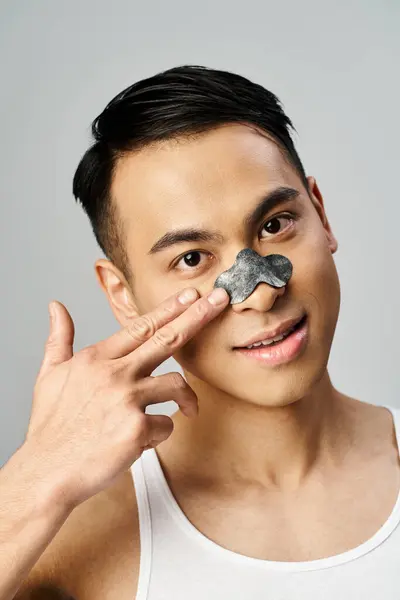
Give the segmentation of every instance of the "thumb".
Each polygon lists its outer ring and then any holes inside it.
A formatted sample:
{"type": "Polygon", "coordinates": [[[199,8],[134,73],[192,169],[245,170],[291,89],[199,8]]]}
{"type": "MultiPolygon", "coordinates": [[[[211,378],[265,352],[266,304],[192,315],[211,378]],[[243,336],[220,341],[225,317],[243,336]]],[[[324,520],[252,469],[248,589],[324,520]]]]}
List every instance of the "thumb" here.
{"type": "Polygon", "coordinates": [[[49,368],[66,361],[72,358],[73,354],[73,346],[75,330],[73,320],[66,307],[60,302],[56,301],[52,301],[48,307],[50,319],[50,330],[49,335],[46,341],[44,358],[42,363],[41,374],[49,368]]]}

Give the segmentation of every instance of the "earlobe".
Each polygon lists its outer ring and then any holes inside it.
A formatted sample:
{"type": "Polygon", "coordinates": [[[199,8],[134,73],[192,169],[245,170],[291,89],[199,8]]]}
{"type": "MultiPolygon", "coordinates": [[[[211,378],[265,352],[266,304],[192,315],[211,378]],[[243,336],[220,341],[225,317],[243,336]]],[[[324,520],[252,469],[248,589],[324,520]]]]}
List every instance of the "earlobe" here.
{"type": "Polygon", "coordinates": [[[330,234],[328,234],[328,244],[332,254],[333,254],[337,251],[338,247],[338,243],[337,240],[331,231],[330,230],[330,234]]]}

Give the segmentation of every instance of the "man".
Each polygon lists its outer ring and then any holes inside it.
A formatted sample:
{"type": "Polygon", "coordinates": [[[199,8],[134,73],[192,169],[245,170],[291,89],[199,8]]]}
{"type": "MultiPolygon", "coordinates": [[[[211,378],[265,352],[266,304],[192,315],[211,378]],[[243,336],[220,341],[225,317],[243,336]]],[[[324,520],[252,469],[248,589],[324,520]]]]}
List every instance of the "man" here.
{"type": "MultiPolygon", "coordinates": [[[[48,417],[46,428],[36,415],[24,446],[47,458],[47,473],[63,472],[61,458],[68,455],[68,495],[73,510],[61,517],[43,544],[44,551],[16,596],[23,599],[34,590],[56,589],[79,600],[110,599],[273,599],[381,597],[398,598],[400,534],[398,411],[390,407],[372,405],[339,392],[330,380],[327,365],[340,307],[340,288],[333,255],[338,248],[315,177],[306,175],[290,136],[291,123],[274,94],[236,74],[195,66],[181,66],[136,83],[113,99],[93,124],[94,144],[84,155],[74,176],[74,193],[88,215],[97,241],[108,258],[96,261],[96,276],[118,322],[124,329],[184,289],[195,288],[200,299],[206,298],[219,274],[231,267],[240,249],[251,248],[260,255],[281,254],[291,260],[294,273],[286,286],[278,289],[261,282],[243,302],[231,304],[224,297],[221,309],[203,309],[189,338],[175,329],[175,351],[171,353],[183,369],[186,383],[176,378],[176,390],[147,396],[142,406],[174,398],[181,408],[171,417],[157,417],[158,434],[149,435],[136,459],[112,471],[101,435],[113,436],[122,423],[116,421],[92,433],[88,417],[83,424],[75,415],[67,436],[67,418],[48,417]],[[71,476],[83,439],[89,440],[80,452],[80,478],[71,476]],[[89,487],[89,463],[96,476],[89,487]],[[43,436],[58,442],[44,444],[43,436]]],[[[57,304],[58,325],[52,324],[54,350],[48,350],[45,366],[72,359],[59,340],[73,339],[72,321],[65,307],[57,304]]],[[[104,341],[85,364],[89,375],[95,358],[114,360],[121,349],[104,341]]],[[[81,383],[81,394],[69,414],[84,413],[89,387],[81,383]]],[[[174,313],[147,333],[147,340],[178,313],[174,313]]],[[[195,320],[194,304],[179,319],[195,320]]],[[[145,363],[149,374],[157,362],[145,363]]],[[[114,367],[114,386],[121,369],[114,367]]],[[[110,392],[108,406],[116,403],[110,392]]]]}

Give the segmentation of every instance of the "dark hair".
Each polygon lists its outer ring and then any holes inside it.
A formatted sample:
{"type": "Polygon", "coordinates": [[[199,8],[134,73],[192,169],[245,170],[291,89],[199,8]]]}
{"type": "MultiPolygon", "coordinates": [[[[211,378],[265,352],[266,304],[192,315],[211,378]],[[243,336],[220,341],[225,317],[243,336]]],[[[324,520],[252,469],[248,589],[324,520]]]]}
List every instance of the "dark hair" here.
{"type": "Polygon", "coordinates": [[[308,191],[305,172],[290,135],[290,128],[296,131],[289,117],[284,113],[279,99],[272,92],[240,75],[225,71],[194,65],[183,65],[159,73],[151,77],[138,81],[121,92],[111,100],[100,115],[93,122],[91,128],[94,143],[84,154],[76,170],[73,180],[73,194],[80,202],[90,221],[96,240],[106,256],[120,269],[128,281],[133,279],[126,252],[123,225],[117,211],[116,203],[112,201],[110,191],[113,173],[117,160],[126,153],[157,141],[204,132],[223,124],[231,122],[243,123],[255,126],[263,130],[278,143],[291,164],[295,167],[308,191]]]}

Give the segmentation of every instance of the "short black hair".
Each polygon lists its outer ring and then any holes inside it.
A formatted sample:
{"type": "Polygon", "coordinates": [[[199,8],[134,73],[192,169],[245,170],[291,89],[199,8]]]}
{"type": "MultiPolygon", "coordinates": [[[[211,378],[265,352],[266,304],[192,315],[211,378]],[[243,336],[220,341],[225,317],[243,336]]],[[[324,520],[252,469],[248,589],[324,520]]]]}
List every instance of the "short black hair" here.
{"type": "Polygon", "coordinates": [[[97,242],[104,253],[121,271],[129,282],[133,282],[133,277],[126,252],[124,227],[110,193],[113,173],[118,159],[153,142],[201,133],[227,123],[240,123],[256,126],[276,141],[299,174],[308,192],[308,186],[305,172],[290,135],[290,129],[296,131],[290,119],[284,112],[280,101],[274,93],[240,75],[230,72],[197,65],[182,65],[164,71],[139,81],[128,87],[114,97],[94,120],[90,128],[94,142],[81,158],[73,179],[73,194],[80,202],[89,219],[97,242]]]}

